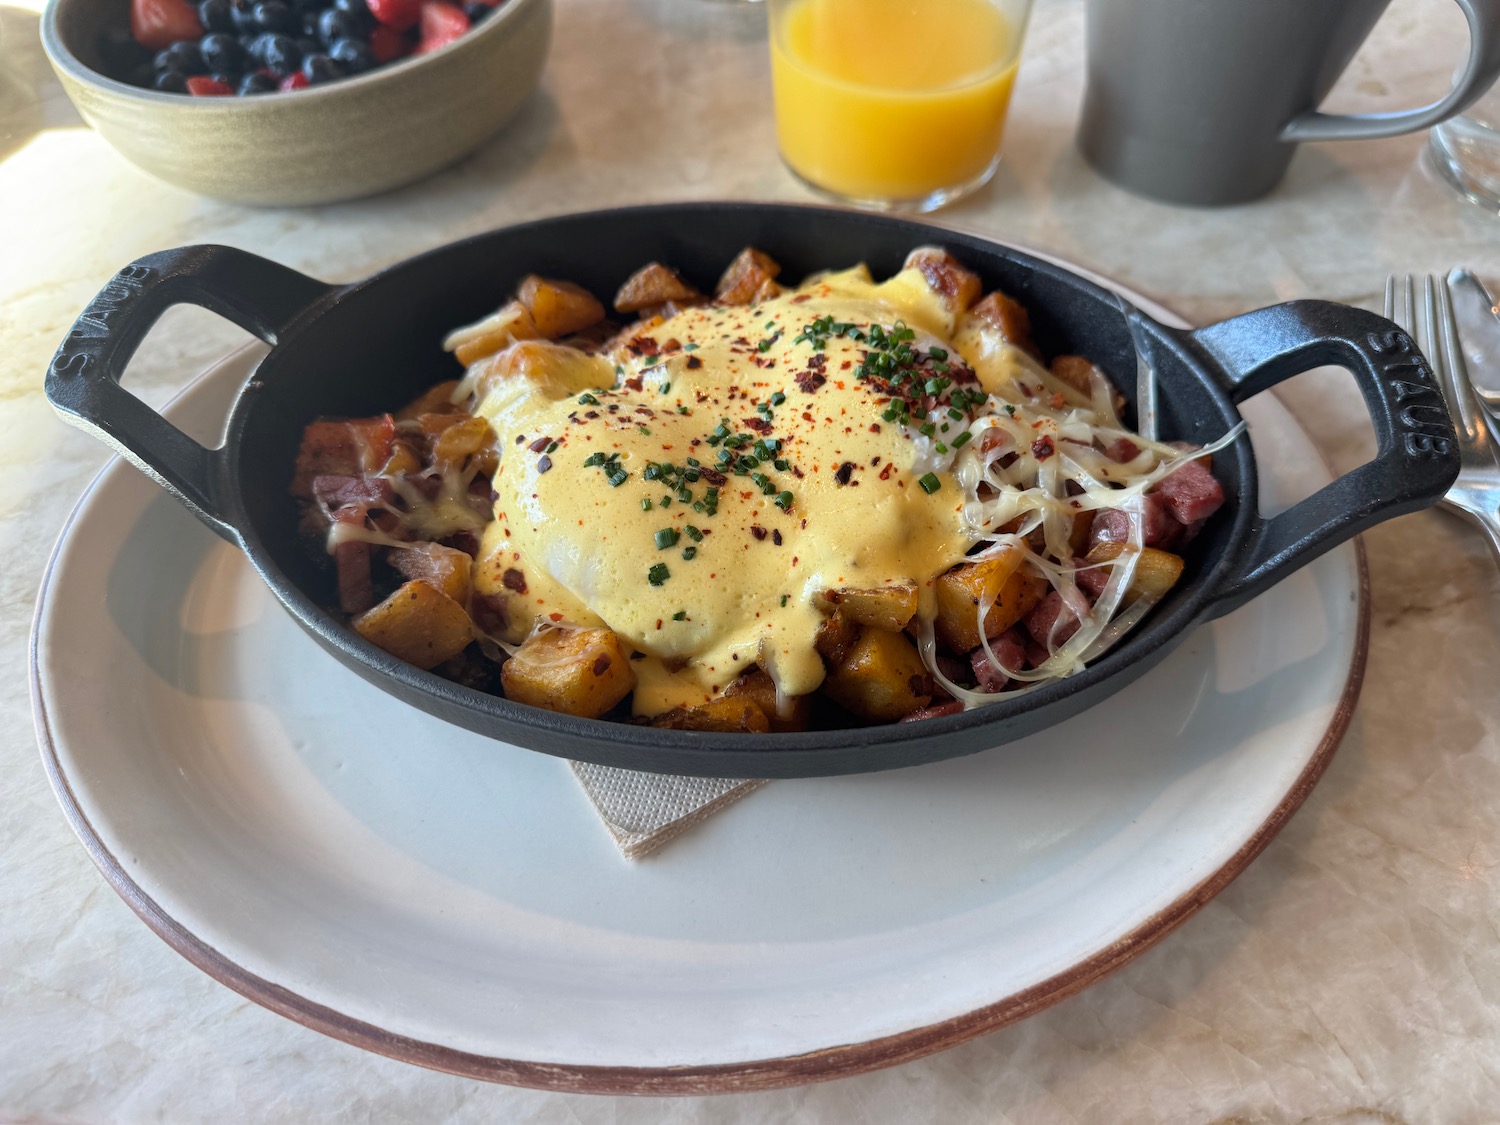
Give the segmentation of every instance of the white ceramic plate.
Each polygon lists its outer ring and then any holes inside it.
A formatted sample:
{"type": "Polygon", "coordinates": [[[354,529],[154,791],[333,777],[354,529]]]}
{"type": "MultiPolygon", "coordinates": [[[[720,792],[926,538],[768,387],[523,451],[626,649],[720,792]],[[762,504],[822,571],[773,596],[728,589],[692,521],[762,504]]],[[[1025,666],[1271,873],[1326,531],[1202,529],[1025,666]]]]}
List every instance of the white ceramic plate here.
{"type": "MultiPolygon", "coordinates": [[[[155,931],[197,965],[250,998],[321,1031],[392,1056],[476,1077],[553,1089],[680,1093],[775,1086],[857,1072],[939,1050],[1053,1003],[1128,960],[1193,912],[1247,864],[1307,795],[1347,726],[1363,668],[1367,608],[1357,547],[1336,549],[1236,613],[1195,631],[1163,665],[1101,706],[1033,738],[976,756],[882,774],[773,783],[639,864],[622,860],[563,762],[466,733],[388,698],[325,655],[278,606],[242,558],[136,471],[116,461],[90,487],[63,532],[39,597],[33,636],[33,700],[44,759],[67,816],[110,882],[155,931]]],[[[1279,509],[1328,479],[1311,443],[1278,403],[1264,395],[1247,409],[1259,458],[1263,507],[1279,509]]],[[[191,386],[167,413],[197,436],[211,437],[257,354],[236,354],[191,386]]]]}

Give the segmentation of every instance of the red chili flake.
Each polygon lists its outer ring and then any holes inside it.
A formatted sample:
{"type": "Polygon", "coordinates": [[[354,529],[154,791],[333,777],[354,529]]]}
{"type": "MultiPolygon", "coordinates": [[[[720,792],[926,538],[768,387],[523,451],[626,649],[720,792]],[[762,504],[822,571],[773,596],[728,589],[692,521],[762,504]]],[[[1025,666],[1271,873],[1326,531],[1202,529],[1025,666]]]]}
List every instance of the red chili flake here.
{"type": "Polygon", "coordinates": [[[852,365],[852,360],[845,360],[841,363],[840,368],[842,370],[848,370],[852,365]]]}
{"type": "Polygon", "coordinates": [[[1055,451],[1054,445],[1050,436],[1044,435],[1031,444],[1031,451],[1038,460],[1044,460],[1053,455],[1055,451]]]}
{"type": "Polygon", "coordinates": [[[853,462],[845,461],[839,466],[834,475],[834,479],[839,486],[847,485],[856,466],[853,462]]]}
{"type": "Polygon", "coordinates": [[[584,413],[583,418],[591,420],[596,419],[600,416],[598,411],[591,410],[584,413]]]}
{"type": "Polygon", "coordinates": [[[756,525],[752,525],[749,529],[752,536],[758,541],[764,540],[768,533],[766,528],[756,525]]]}
{"type": "Polygon", "coordinates": [[[768,434],[773,430],[773,425],[771,421],[757,417],[747,417],[744,421],[745,425],[756,432],[762,434],[768,434]]]}
{"type": "Polygon", "coordinates": [[[533,452],[540,453],[544,452],[551,441],[550,437],[546,436],[542,436],[529,444],[528,449],[533,452]]]}
{"type": "Polygon", "coordinates": [[[548,614],[549,620],[555,623],[560,623],[563,619],[564,615],[559,612],[553,612],[548,614]]]}
{"type": "Polygon", "coordinates": [[[826,377],[820,373],[814,372],[805,372],[794,376],[794,380],[799,389],[805,393],[810,394],[815,393],[826,381],[826,377]]]}
{"type": "Polygon", "coordinates": [[[781,546],[783,541],[781,533],[778,529],[773,529],[772,534],[772,540],[774,545],[781,546]]]}
{"type": "Polygon", "coordinates": [[[502,575],[502,583],[504,587],[522,595],[527,593],[528,589],[524,574],[521,570],[514,568],[507,568],[502,575]]]}
{"type": "Polygon", "coordinates": [[[656,355],[659,350],[659,345],[654,339],[643,335],[632,338],[627,344],[627,349],[637,355],[656,355]]]}
{"type": "Polygon", "coordinates": [[[715,486],[721,486],[726,483],[726,478],[724,474],[706,466],[698,468],[702,479],[715,486]]]}
{"type": "Polygon", "coordinates": [[[612,660],[610,656],[606,654],[600,654],[593,663],[592,668],[593,674],[597,677],[601,676],[612,666],[612,660]]]}
{"type": "Polygon", "coordinates": [[[691,355],[686,358],[685,366],[691,369],[696,369],[702,366],[702,360],[695,355],[691,355]]]}
{"type": "Polygon", "coordinates": [[[894,463],[888,463],[881,471],[879,475],[879,479],[884,480],[888,480],[894,467],[894,463]]]}
{"type": "Polygon", "coordinates": [[[1049,403],[1053,409],[1060,409],[1066,404],[1066,398],[1062,393],[1056,392],[1050,398],[1049,403]]]}
{"type": "Polygon", "coordinates": [[[664,350],[671,351],[676,351],[681,349],[681,343],[675,338],[670,338],[663,342],[661,346],[664,350]]]}
{"type": "Polygon", "coordinates": [[[873,433],[878,433],[882,432],[882,428],[879,423],[874,423],[872,422],[869,427],[869,431],[873,433]]]}
{"type": "Polygon", "coordinates": [[[544,455],[539,458],[537,465],[537,470],[539,474],[548,472],[554,466],[549,456],[544,455]]]}
{"type": "Polygon", "coordinates": [[[626,380],[624,386],[628,389],[634,392],[640,392],[643,388],[643,379],[638,376],[626,380]]]}

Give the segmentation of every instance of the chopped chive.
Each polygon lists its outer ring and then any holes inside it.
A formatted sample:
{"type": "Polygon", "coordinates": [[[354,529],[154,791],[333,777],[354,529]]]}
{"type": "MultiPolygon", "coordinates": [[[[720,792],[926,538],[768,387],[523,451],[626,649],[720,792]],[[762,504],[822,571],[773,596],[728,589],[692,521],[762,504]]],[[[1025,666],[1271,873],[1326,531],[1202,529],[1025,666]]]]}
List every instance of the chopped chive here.
{"type": "Polygon", "coordinates": [[[948,418],[955,420],[960,420],[963,416],[963,412],[955,408],[950,407],[947,412],[948,418]]]}
{"type": "Polygon", "coordinates": [[[964,431],[955,438],[952,443],[953,448],[957,449],[961,448],[971,440],[972,434],[968,431],[964,431]]]}
{"type": "Polygon", "coordinates": [[[788,471],[790,467],[790,463],[785,459],[778,458],[773,463],[775,468],[780,471],[788,471]]]}
{"type": "Polygon", "coordinates": [[[646,511],[651,511],[653,507],[652,501],[648,498],[641,499],[641,510],[646,511]]]}
{"type": "Polygon", "coordinates": [[[640,433],[646,436],[650,436],[651,432],[649,428],[643,425],[639,425],[638,429],[640,433]]]}
{"type": "Polygon", "coordinates": [[[935,449],[939,453],[944,453],[948,452],[948,447],[942,442],[940,441],[936,443],[935,449]]]}
{"type": "Polygon", "coordinates": [[[696,542],[700,542],[703,538],[703,534],[700,529],[692,525],[686,525],[684,529],[689,538],[696,542]]]}
{"type": "Polygon", "coordinates": [[[661,586],[670,576],[670,572],[668,568],[665,564],[659,563],[652,566],[648,572],[648,580],[651,585],[656,586],[661,586]]]}
{"type": "Polygon", "coordinates": [[[685,504],[691,503],[694,497],[692,491],[685,486],[679,488],[676,494],[676,498],[681,502],[685,504]]]}
{"type": "Polygon", "coordinates": [[[578,404],[589,405],[598,405],[599,401],[596,397],[588,393],[583,393],[577,400],[578,404]]]}
{"type": "Polygon", "coordinates": [[[789,599],[789,595],[783,594],[780,599],[780,606],[784,608],[787,604],[789,599]]]}
{"type": "Polygon", "coordinates": [[[545,448],[544,453],[550,454],[556,451],[559,447],[559,443],[555,440],[550,442],[545,448]]]}
{"type": "Polygon", "coordinates": [[[925,436],[930,438],[934,436],[936,432],[936,427],[934,423],[929,422],[924,424],[920,428],[920,432],[925,436]]]}
{"type": "Polygon", "coordinates": [[[670,528],[665,528],[655,532],[654,539],[657,549],[662,550],[672,547],[678,542],[680,536],[676,529],[670,528]]]}
{"type": "Polygon", "coordinates": [[[596,452],[585,459],[583,463],[584,467],[595,467],[603,464],[606,458],[602,452],[596,452]]]}
{"type": "Polygon", "coordinates": [[[684,416],[689,414],[689,410],[686,406],[679,404],[676,408],[677,413],[684,416]]]}
{"type": "Polygon", "coordinates": [[[782,405],[786,400],[786,395],[782,392],[778,391],[772,395],[770,401],[773,406],[777,406],[782,405]]]}
{"type": "Polygon", "coordinates": [[[629,473],[621,469],[617,468],[607,476],[607,480],[611,487],[617,487],[628,479],[629,473]]]}
{"type": "Polygon", "coordinates": [[[672,385],[670,381],[666,381],[661,384],[659,388],[659,393],[665,394],[670,392],[672,385]]]}
{"type": "Polygon", "coordinates": [[[690,545],[683,549],[680,556],[685,560],[690,561],[697,556],[697,547],[690,545]]]}
{"type": "Polygon", "coordinates": [[[679,610],[672,615],[672,621],[684,621],[687,615],[685,610],[679,610]]]}
{"type": "Polygon", "coordinates": [[[663,496],[659,502],[659,506],[664,509],[671,507],[671,496],[663,496]]]}
{"type": "Polygon", "coordinates": [[[793,502],[793,497],[791,491],[783,491],[776,496],[774,502],[778,507],[784,511],[790,510],[793,502]]]}
{"type": "Polygon", "coordinates": [[[934,493],[940,489],[942,482],[934,473],[929,472],[920,478],[918,482],[924,491],[929,494],[934,493]]]}
{"type": "Polygon", "coordinates": [[[688,344],[684,345],[682,351],[687,352],[697,350],[699,346],[696,343],[690,342],[688,344]]]}

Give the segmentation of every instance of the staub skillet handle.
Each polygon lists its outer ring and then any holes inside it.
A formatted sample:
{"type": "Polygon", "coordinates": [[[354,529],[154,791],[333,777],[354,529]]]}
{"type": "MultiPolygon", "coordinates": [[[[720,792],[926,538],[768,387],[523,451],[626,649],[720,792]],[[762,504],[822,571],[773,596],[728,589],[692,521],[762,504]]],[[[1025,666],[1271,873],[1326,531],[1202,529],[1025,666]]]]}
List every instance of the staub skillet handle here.
{"type": "Polygon", "coordinates": [[[127,364],[151,326],[168,307],[182,302],[197,305],[219,314],[274,346],[285,329],[335,288],[258,256],[226,246],[202,245],[169,250],[146,256],[119,271],[91,302],[64,339],[49,368],[45,386],[47,397],[64,420],[98,437],[173,494],[220,536],[237,543],[238,539],[220,504],[219,451],[202,447],[119,384],[127,364]]]}
{"type": "Polygon", "coordinates": [[[1412,338],[1386,319],[1360,309],[1323,301],[1303,300],[1260,309],[1187,334],[1221,364],[1231,399],[1238,403],[1301,372],[1320,365],[1342,365],[1351,371],[1366,403],[1379,445],[1375,457],[1272,519],[1254,519],[1229,575],[1218,587],[1210,614],[1215,617],[1238,607],[1307,562],[1380,521],[1431,505],[1449,489],[1460,470],[1454,430],[1429,366],[1412,338]]]}

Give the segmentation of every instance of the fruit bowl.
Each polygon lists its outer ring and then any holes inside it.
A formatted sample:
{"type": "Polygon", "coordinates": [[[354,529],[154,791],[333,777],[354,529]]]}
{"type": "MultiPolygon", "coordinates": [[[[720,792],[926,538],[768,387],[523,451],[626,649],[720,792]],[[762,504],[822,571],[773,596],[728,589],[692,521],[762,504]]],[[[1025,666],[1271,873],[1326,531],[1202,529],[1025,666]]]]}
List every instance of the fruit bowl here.
{"type": "Polygon", "coordinates": [[[204,195],[251,205],[289,206],[325,203],[378,193],[424,177],[470,153],[508,121],[539,82],[551,36],[552,0],[508,0],[466,33],[435,49],[325,84],[249,97],[203,97],[145,88],[111,76],[106,44],[127,31],[128,9],[116,0],[54,0],[42,18],[42,41],[50,63],[84,120],[131,162],[166,181],[204,195]]]}

